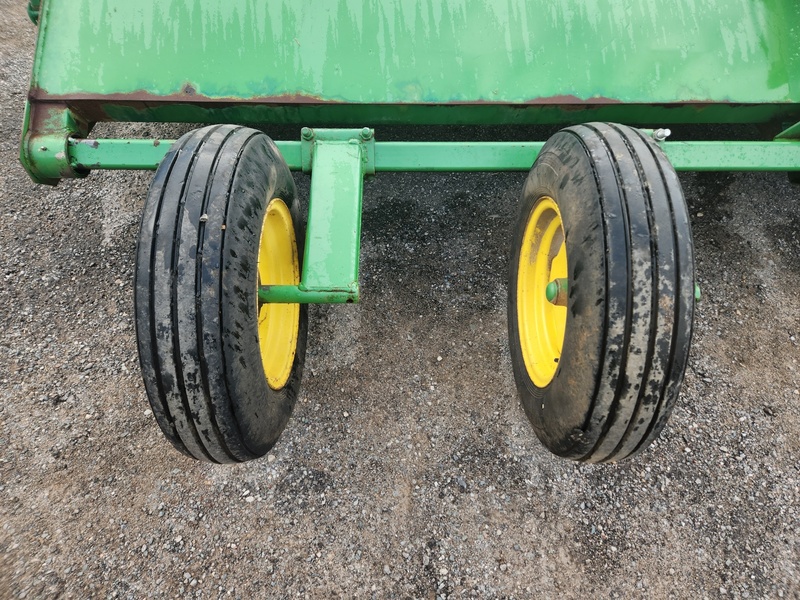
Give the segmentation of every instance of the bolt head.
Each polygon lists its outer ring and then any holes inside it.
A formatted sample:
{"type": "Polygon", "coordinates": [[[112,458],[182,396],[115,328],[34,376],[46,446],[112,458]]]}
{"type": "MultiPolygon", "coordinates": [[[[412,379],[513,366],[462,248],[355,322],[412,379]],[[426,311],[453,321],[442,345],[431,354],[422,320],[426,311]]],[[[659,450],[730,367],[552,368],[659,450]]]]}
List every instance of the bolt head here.
{"type": "Polygon", "coordinates": [[[653,137],[655,140],[660,142],[666,140],[672,133],[670,129],[664,128],[659,128],[653,132],[653,137]]]}
{"type": "Polygon", "coordinates": [[[314,135],[313,129],[312,129],[308,127],[303,127],[301,131],[301,135],[302,139],[308,141],[312,139],[313,139],[314,135]]]}

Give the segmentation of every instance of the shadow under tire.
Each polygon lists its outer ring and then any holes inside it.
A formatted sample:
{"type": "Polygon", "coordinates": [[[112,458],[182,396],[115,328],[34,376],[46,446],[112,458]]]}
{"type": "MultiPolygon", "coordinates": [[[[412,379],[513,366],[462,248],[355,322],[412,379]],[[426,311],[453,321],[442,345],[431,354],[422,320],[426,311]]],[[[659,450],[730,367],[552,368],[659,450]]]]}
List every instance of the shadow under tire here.
{"type": "Polygon", "coordinates": [[[218,124],[190,132],[175,142],[157,169],[147,196],[139,234],[135,272],[135,310],[138,349],[143,378],[153,413],[164,435],[181,452],[196,459],[219,463],[241,462],[263,456],[272,448],[286,425],[295,404],[304,365],[308,316],[304,305],[260,305],[258,298],[258,285],[299,283],[303,230],[293,177],[273,142],[264,133],[245,127],[218,124]]]}
{"type": "Polygon", "coordinates": [[[660,148],[641,131],[617,124],[591,123],[561,130],[546,142],[525,182],[514,234],[509,277],[508,321],[511,356],[516,384],[525,411],[542,444],[559,456],[586,462],[611,462],[638,454],[662,431],[679,393],[689,355],[694,311],[693,245],[687,207],[677,175],[660,148]]]}

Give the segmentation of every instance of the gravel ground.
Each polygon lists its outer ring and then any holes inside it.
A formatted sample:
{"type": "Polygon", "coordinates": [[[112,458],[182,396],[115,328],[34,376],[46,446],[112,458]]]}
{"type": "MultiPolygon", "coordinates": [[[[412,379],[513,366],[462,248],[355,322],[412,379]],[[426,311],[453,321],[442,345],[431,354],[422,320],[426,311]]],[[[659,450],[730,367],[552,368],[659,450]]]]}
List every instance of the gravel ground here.
{"type": "Polygon", "coordinates": [[[698,306],[692,355],[681,398],[662,437],[638,458],[612,466],[579,465],[556,459],[539,445],[516,398],[507,346],[505,278],[509,233],[524,174],[387,174],[366,182],[361,305],[312,308],[306,376],[294,417],[268,458],[236,467],[201,464],[180,456],[164,441],[150,413],[139,372],[132,315],[132,274],[138,221],[150,174],[103,173],[50,188],[33,185],[17,162],[18,140],[35,32],[24,13],[24,1],[0,0],[0,154],[6,167],[0,175],[0,598],[174,597],[201,598],[333,597],[628,598],[800,598],[800,418],[800,297],[800,187],[791,187],[783,174],[689,174],[682,176],[693,219],[702,302],[698,306]]]}

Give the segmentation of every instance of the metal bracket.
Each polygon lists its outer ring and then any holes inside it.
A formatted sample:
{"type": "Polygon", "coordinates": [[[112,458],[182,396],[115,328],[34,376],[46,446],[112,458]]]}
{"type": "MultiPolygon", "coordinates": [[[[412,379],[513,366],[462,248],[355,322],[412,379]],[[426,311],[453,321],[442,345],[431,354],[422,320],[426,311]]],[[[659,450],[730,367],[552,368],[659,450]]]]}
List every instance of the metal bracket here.
{"type": "Polygon", "coordinates": [[[305,249],[303,260],[301,281],[298,286],[265,285],[259,289],[259,299],[263,302],[304,303],[357,303],[359,295],[358,274],[359,270],[363,181],[364,174],[375,172],[375,151],[374,132],[369,127],[357,130],[339,129],[327,129],[315,130],[304,128],[301,135],[301,161],[303,170],[312,174],[311,181],[305,249]]]}
{"type": "Polygon", "coordinates": [[[26,103],[24,118],[20,156],[22,164],[35,182],[44,184],[55,185],[61,178],[84,177],[88,174],[88,169],[76,168],[71,164],[69,142],[71,136],[82,137],[88,133],[88,124],[78,119],[66,106],[56,105],[39,105],[26,103]]]}
{"type": "Polygon", "coordinates": [[[359,129],[314,129],[305,126],[301,132],[301,154],[302,170],[307,173],[312,173],[315,149],[319,142],[333,142],[357,144],[361,145],[362,165],[362,174],[375,175],[375,145],[374,130],[367,127],[359,129]]]}

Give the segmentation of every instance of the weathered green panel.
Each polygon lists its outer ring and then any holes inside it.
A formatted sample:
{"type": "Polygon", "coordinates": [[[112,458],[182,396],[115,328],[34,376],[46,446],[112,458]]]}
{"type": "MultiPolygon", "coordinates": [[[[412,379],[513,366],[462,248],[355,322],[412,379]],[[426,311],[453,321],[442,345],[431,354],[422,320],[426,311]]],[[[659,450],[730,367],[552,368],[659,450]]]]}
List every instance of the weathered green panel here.
{"type": "MultiPolygon", "coordinates": [[[[40,40],[32,84],[33,99],[69,98],[78,111],[105,118],[157,118],[161,120],[206,120],[204,111],[225,102],[252,103],[230,108],[228,122],[253,118],[263,106],[299,104],[303,112],[261,113],[264,122],[303,116],[314,122],[314,108],[324,104],[370,105],[373,118],[359,123],[403,121],[404,105],[510,105],[533,108],[559,106],[548,118],[523,119],[510,110],[479,111],[484,122],[564,121],[563,106],[602,107],[619,103],[664,105],[709,103],[789,105],[800,102],[800,4],[793,0],[559,0],[508,0],[479,2],[475,0],[191,0],[182,3],[147,0],[48,0],[42,6],[40,40]],[[157,102],[195,103],[166,112],[157,102]]],[[[461,116],[438,115],[441,122],[470,122],[465,114],[480,107],[462,107],[461,116]]],[[[350,112],[331,112],[341,121],[352,121],[350,112]]],[[[722,113],[705,113],[713,122],[722,113]]]]}

